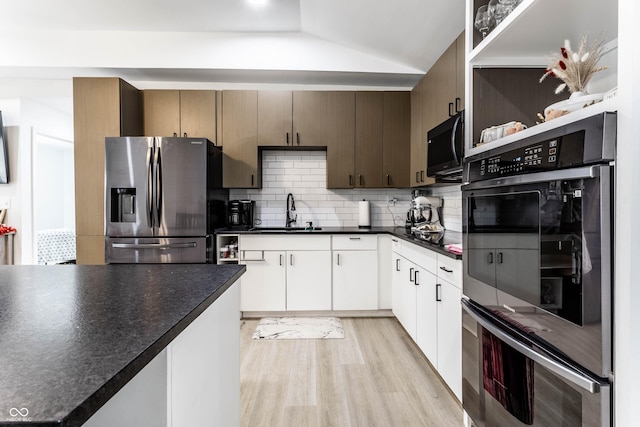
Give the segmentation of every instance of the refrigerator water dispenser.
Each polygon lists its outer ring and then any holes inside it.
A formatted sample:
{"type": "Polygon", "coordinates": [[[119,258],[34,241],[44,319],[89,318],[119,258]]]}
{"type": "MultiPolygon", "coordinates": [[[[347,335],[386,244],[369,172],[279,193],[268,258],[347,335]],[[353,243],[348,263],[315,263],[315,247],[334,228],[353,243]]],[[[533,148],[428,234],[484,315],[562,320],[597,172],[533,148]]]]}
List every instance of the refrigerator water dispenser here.
{"type": "Polygon", "coordinates": [[[135,200],[136,196],[136,188],[111,188],[111,199],[112,203],[111,210],[111,222],[136,222],[135,200]]]}

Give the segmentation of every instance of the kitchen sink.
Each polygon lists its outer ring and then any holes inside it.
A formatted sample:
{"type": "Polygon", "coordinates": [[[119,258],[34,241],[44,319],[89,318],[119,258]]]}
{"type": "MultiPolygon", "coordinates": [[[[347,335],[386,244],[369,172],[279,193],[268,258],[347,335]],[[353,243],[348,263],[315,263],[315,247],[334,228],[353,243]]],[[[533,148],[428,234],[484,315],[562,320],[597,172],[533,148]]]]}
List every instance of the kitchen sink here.
{"type": "Polygon", "coordinates": [[[276,233],[285,232],[303,232],[318,231],[323,229],[319,227],[312,228],[312,230],[308,230],[304,227],[254,227],[248,230],[250,231],[263,232],[272,232],[276,233]]]}

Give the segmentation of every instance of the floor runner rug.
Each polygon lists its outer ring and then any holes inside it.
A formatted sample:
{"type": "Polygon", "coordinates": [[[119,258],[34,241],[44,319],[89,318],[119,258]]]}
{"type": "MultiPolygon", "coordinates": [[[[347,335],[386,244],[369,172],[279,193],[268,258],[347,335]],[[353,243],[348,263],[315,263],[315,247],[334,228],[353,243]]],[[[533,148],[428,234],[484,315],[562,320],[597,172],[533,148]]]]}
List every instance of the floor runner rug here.
{"type": "Polygon", "coordinates": [[[253,339],[321,339],[344,338],[345,336],[340,319],[335,317],[268,317],[260,320],[253,335],[253,339]]]}

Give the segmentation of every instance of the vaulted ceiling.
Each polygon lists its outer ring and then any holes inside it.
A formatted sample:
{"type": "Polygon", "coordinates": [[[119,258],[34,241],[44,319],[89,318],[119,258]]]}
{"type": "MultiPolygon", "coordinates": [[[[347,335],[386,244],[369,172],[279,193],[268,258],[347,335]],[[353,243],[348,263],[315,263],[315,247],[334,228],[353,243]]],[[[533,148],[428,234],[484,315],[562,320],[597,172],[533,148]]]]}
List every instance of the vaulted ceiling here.
{"type": "Polygon", "coordinates": [[[0,78],[64,78],[75,75],[116,75],[132,81],[160,82],[165,81],[289,84],[312,84],[411,87],[464,28],[464,0],[95,0],[22,0],[3,5],[0,45],[5,52],[0,57],[0,78]]]}

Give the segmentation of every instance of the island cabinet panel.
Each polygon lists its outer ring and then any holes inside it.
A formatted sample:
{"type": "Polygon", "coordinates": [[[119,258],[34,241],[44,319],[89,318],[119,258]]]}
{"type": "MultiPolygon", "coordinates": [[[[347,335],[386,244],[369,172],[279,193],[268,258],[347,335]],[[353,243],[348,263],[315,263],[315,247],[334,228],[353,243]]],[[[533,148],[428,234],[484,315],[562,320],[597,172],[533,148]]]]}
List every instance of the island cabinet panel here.
{"type": "Polygon", "coordinates": [[[222,96],[222,134],[223,156],[223,188],[261,188],[261,176],[258,155],[258,115],[257,111],[258,101],[258,91],[223,91],[222,96]]]}
{"type": "Polygon", "coordinates": [[[221,426],[240,426],[240,357],[239,284],[234,284],[228,289],[134,377],[83,424],[87,427],[122,426],[126,427],[149,426],[165,427],[210,425],[221,426]]]}
{"type": "Polygon", "coordinates": [[[205,137],[216,143],[216,92],[209,90],[144,90],[143,94],[144,106],[144,126],[145,134],[149,136],[205,137]]]}
{"type": "Polygon", "coordinates": [[[142,102],[139,90],[119,78],[73,78],[75,199],[76,210],[77,264],[104,264],[104,186],[105,136],[139,136],[143,134],[142,121],[142,102]]]}
{"type": "Polygon", "coordinates": [[[356,93],[355,122],[355,175],[354,188],[382,188],[383,138],[384,92],[368,92],[360,91],[356,93]]]}
{"type": "Polygon", "coordinates": [[[295,146],[296,142],[293,133],[293,95],[292,91],[258,91],[258,146],[295,146]]]}

